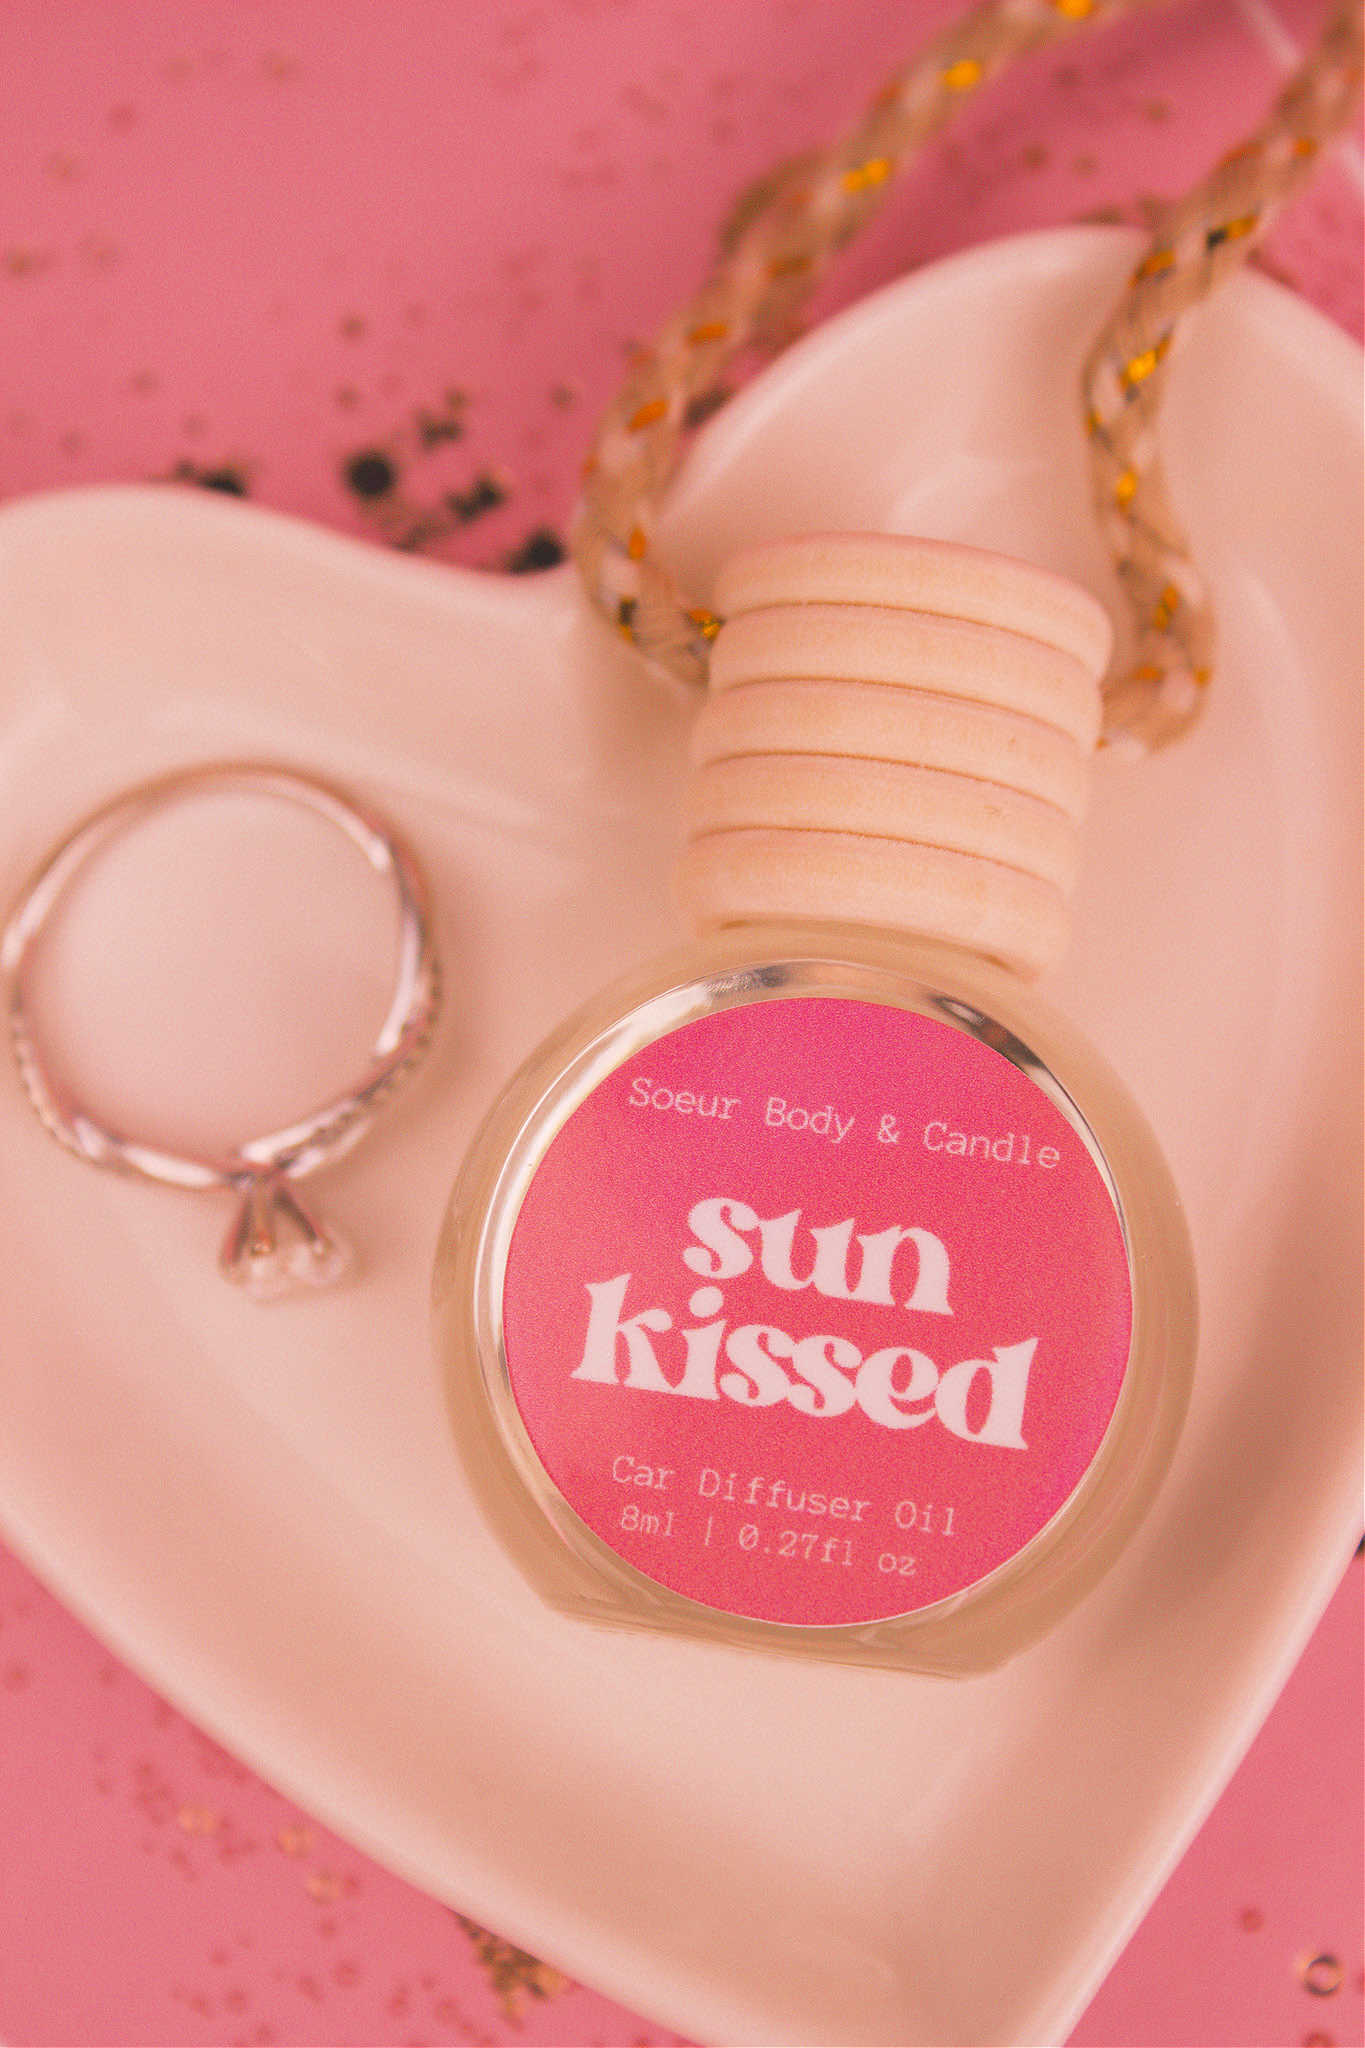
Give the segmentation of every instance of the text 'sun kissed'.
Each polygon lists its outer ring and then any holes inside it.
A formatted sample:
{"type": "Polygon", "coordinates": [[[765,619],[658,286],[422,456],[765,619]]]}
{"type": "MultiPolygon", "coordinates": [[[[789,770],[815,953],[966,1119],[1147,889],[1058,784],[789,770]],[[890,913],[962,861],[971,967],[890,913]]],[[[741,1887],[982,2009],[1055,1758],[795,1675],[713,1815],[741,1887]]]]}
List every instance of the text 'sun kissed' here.
{"type": "Polygon", "coordinates": [[[936,1417],[953,1434],[973,1442],[1024,1450],[1024,1406],[1037,1337],[994,1346],[991,1358],[967,1358],[943,1369],[920,1347],[897,1341],[868,1352],[837,1332],[794,1335],[770,1323],[729,1324],[720,1284],[758,1267],[764,1279],[784,1293],[812,1290],[823,1298],[951,1318],[948,1248],[933,1232],[907,1225],[860,1233],[853,1218],[805,1230],[801,1258],[796,1251],[803,1224],[799,1208],[766,1220],[744,1201],[718,1196],[695,1204],[686,1218],[695,1239],[681,1250],[683,1264],[706,1284],[695,1287],[686,1305],[696,1324],[683,1330],[662,1304],[627,1309],[632,1274],[585,1283],[591,1306],[582,1356],[572,1375],[579,1380],[692,1399],[729,1400],[749,1409],[786,1404],[809,1417],[834,1417],[857,1409],[876,1425],[899,1430],[918,1428],[936,1417]]]}

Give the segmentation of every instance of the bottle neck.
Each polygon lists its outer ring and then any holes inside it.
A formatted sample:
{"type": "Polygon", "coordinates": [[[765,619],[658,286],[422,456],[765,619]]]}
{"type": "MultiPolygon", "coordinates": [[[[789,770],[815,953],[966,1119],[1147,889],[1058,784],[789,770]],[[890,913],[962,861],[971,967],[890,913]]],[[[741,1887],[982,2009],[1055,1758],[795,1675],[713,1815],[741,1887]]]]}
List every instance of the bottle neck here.
{"type": "Polygon", "coordinates": [[[779,919],[753,918],[694,933],[694,947],[712,967],[736,969],[785,960],[854,962],[954,988],[986,982],[1016,998],[1023,996],[1028,982],[1006,963],[964,944],[902,927],[830,918],[779,919]]]}

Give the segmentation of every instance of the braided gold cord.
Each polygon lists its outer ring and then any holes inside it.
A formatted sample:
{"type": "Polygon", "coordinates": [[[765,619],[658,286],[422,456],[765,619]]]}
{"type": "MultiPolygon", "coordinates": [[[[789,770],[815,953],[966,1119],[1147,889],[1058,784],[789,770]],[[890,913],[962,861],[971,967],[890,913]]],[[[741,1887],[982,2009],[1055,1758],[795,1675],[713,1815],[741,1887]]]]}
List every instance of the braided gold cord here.
{"type": "Polygon", "coordinates": [[[1350,117],[1361,78],[1362,19],[1357,0],[1337,0],[1317,49],[1290,81],[1263,124],[1163,215],[1123,297],[1098,334],[1082,376],[1096,509],[1130,607],[1136,640],[1129,660],[1110,675],[1105,687],[1105,738],[1130,750],[1151,751],[1180,736],[1198,717],[1214,663],[1216,635],[1212,605],[1171,505],[1156,430],[1174,348],[1187,315],[1247,259],[1284,205],[1313,173],[1323,147],[1350,117]]]}
{"type": "MultiPolygon", "coordinates": [[[[572,549],[592,600],[645,657],[688,683],[703,684],[719,618],[686,600],[651,547],[661,497],[678,467],[686,434],[720,397],[720,375],[737,356],[779,352],[830,260],[870,217],[913,154],[1009,64],[1085,26],[1111,21],[1162,0],[984,0],[893,74],[853,129],[828,150],[792,159],[743,194],[722,237],[722,258],[697,294],[667,323],[605,413],[587,464],[572,549]]],[[[1087,420],[1105,529],[1140,624],[1136,662],[1113,684],[1106,729],[1146,746],[1172,736],[1195,715],[1210,664],[1212,630],[1207,603],[1166,500],[1152,429],[1177,324],[1252,249],[1271,216],[1311,170],[1323,142],[1348,118],[1359,73],[1360,22],[1356,0],[1337,8],[1324,41],[1255,136],[1170,214],[1087,365],[1087,420]]]]}

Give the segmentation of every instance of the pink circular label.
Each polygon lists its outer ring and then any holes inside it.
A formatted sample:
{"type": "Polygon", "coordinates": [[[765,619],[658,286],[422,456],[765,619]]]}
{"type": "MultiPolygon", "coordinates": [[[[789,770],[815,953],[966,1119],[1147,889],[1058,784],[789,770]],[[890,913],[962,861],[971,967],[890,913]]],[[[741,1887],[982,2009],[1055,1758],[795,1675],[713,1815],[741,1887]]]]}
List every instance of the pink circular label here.
{"type": "Polygon", "coordinates": [[[512,1394],[538,1457],[559,1493],[595,1535],[646,1576],[713,1609],[789,1625],[849,1625],[915,1612],[963,1591],[1011,1559],[1052,1520],[1085,1475],[1107,1430],[1126,1374],[1131,1326],[1130,1268],[1107,1184],[1077,1130],[1026,1073],[989,1045],[941,1019],[863,1000],[801,996],[750,1002],[690,1021],[629,1056],[567,1116],[533,1175],[512,1234],[503,1288],[503,1333],[512,1394]]]}

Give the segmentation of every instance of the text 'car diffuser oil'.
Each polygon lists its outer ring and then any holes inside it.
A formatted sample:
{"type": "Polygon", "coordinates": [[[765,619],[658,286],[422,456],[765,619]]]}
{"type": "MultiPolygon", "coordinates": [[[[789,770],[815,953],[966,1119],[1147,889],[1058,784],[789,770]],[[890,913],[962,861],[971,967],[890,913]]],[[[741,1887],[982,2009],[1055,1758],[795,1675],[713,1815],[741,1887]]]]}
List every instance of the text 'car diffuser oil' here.
{"type": "Polygon", "coordinates": [[[679,897],[699,939],[590,1003],[532,1056],[477,1137],[451,1201],[437,1262],[435,1317],[460,1447],[491,1523],[541,1596],[570,1614],[828,1659],[954,1673],[990,1668],[1040,1635],[1099,1579],[1132,1534],[1168,1464],[1188,1395],[1195,1326],[1192,1261],[1177,1196],[1144,1121],[1097,1055],[1027,987],[1061,951],[1110,630],[1098,605],[1060,577],[978,550],[886,536],[838,535],[771,544],[736,558],[723,573],[709,697],[698,721],[679,897]]]}

